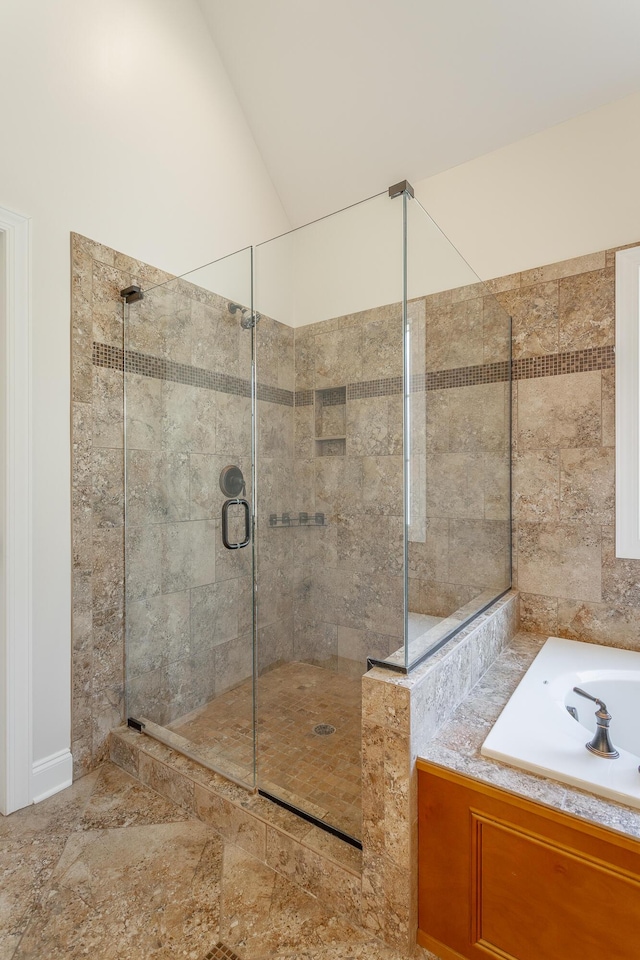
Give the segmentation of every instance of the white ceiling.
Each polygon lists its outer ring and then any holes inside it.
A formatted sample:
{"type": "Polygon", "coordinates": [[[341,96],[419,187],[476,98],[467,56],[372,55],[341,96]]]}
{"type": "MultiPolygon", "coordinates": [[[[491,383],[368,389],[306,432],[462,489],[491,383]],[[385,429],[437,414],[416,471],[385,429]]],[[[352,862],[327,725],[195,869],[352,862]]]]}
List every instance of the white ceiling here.
{"type": "Polygon", "coordinates": [[[640,89],[640,0],[332,0],[199,0],[265,163],[293,226],[303,223],[378,192],[404,177],[415,182],[640,89]]]}

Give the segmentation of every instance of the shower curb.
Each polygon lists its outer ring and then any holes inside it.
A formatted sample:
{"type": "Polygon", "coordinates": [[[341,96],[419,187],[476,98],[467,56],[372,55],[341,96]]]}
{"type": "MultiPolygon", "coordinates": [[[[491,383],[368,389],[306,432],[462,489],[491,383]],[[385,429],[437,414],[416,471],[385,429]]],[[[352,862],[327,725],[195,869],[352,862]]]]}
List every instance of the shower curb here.
{"type": "Polygon", "coordinates": [[[359,924],[361,913],[362,852],[255,793],[250,792],[182,755],[167,746],[123,725],[110,732],[110,759],[120,768],[213,828],[224,837],[313,895],[328,908],[359,924]]]}

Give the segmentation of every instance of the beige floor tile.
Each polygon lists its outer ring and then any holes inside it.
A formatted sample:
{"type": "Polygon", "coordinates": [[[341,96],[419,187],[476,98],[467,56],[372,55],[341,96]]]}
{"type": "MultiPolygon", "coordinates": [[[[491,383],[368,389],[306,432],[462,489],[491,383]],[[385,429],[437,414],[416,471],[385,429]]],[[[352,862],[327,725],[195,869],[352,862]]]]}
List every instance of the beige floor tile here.
{"type": "Polygon", "coordinates": [[[230,845],[225,848],[222,884],[220,939],[245,960],[254,960],[307,950],[310,957],[315,948],[334,948],[347,943],[354,945],[365,943],[370,937],[344,918],[336,916],[293,883],[252,858],[239,849],[230,845]]]}
{"type": "Polygon", "coordinates": [[[73,786],[36,805],[32,805],[5,817],[0,815],[0,842],[4,839],[16,840],[40,837],[67,836],[79,821],[94,789],[100,773],[95,771],[76,781],[73,786]]]}
{"type": "Polygon", "coordinates": [[[219,885],[222,857],[222,839],[197,820],[186,823],[166,824],[101,831],[77,832],[71,836],[38,908],[29,924],[15,955],[17,960],[40,960],[44,957],[80,958],[88,955],[107,960],[145,960],[150,957],[163,960],[179,956],[203,957],[218,940],[219,885]]]}
{"type": "Polygon", "coordinates": [[[37,904],[43,889],[64,850],[66,837],[56,837],[47,839],[44,834],[40,836],[22,837],[16,840],[1,839],[0,844],[0,957],[12,957],[19,938],[27,924],[32,911],[37,904]]]}
{"type": "MultiPolygon", "coordinates": [[[[79,960],[88,956],[96,960],[166,960],[181,957],[197,960],[235,956],[241,960],[261,960],[296,957],[313,960],[409,960],[401,953],[387,947],[292,882],[231,843],[225,843],[214,830],[197,820],[182,820],[185,813],[108,763],[95,774],[21,816],[1,819],[4,831],[0,844],[0,960],[79,960]],[[51,825],[69,834],[49,837],[51,825]],[[123,823],[128,809],[133,823],[123,823]],[[104,829],[88,829],[100,823],[104,829]]],[[[327,836],[328,845],[339,842],[327,836]]]]}

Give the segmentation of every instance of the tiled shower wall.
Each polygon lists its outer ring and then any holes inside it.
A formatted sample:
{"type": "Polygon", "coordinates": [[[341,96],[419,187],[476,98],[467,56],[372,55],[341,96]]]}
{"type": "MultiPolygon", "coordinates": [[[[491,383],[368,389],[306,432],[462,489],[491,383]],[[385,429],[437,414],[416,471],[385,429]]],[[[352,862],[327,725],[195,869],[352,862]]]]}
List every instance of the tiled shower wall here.
{"type": "Polygon", "coordinates": [[[411,304],[409,314],[416,313],[417,327],[412,344],[423,331],[426,378],[426,392],[418,395],[426,408],[426,426],[411,442],[412,487],[420,493],[424,505],[412,503],[412,515],[424,513],[424,525],[421,531],[418,518],[410,531],[409,556],[409,610],[445,618],[478,596],[498,593],[509,586],[509,446],[510,442],[508,365],[510,328],[508,317],[483,285],[475,284],[438,293],[411,304]]]}
{"type": "MultiPolygon", "coordinates": [[[[403,643],[403,365],[401,304],[393,304],[295,329],[295,489],[301,494],[295,509],[323,510],[330,525],[327,529],[298,531],[299,553],[296,558],[295,645],[297,656],[328,663],[335,657],[338,669],[363,670],[367,656],[385,658],[403,643]]],[[[413,301],[408,308],[412,326],[411,465],[411,515],[409,553],[410,611],[445,617],[485,591],[499,592],[508,585],[509,448],[508,317],[480,284],[413,301]]]]}
{"type": "Polygon", "coordinates": [[[89,770],[106,756],[109,731],[124,718],[124,549],[123,426],[122,374],[93,365],[93,343],[122,347],[122,303],[119,290],[135,281],[148,286],[166,279],[161,273],[101,245],[74,234],[71,239],[72,283],[72,551],[73,575],[72,624],[72,748],[76,776],[89,770]]]}
{"type": "MultiPolygon", "coordinates": [[[[127,623],[131,710],[164,725],[252,674],[250,551],[228,552],[220,544],[220,512],[223,498],[217,483],[221,468],[230,462],[240,464],[250,487],[250,383],[251,335],[227,309],[227,302],[185,282],[168,283],[130,307],[129,340],[123,361],[123,310],[120,290],[134,282],[146,287],[170,279],[163,273],[75,234],[72,239],[73,594],[73,752],[77,773],[85,772],[104,757],[109,731],[124,719],[124,542],[123,367],[126,362],[128,447],[127,623]]],[[[270,481],[268,463],[291,452],[293,429],[293,339],[291,329],[264,318],[262,336],[272,343],[273,368],[264,367],[258,395],[265,470],[264,510],[281,494],[277,481],[292,474],[292,465],[270,481]]],[[[282,638],[291,634],[291,603],[262,604],[260,629],[282,638]]],[[[272,577],[284,585],[292,580],[286,557],[268,557],[272,577]]]]}
{"type": "Polygon", "coordinates": [[[522,628],[538,632],[640,649],[640,561],[615,559],[614,524],[615,484],[615,439],[614,418],[615,250],[610,250],[516,274],[494,282],[497,297],[513,317],[513,340],[515,363],[513,448],[514,566],[521,598],[522,628]]]}
{"type": "Polygon", "coordinates": [[[403,634],[402,532],[403,528],[402,403],[402,317],[399,303],[295,329],[295,473],[296,509],[324,512],[328,527],[297,530],[295,570],[294,641],[296,656],[362,674],[368,656],[385,657],[401,646],[403,634]]]}

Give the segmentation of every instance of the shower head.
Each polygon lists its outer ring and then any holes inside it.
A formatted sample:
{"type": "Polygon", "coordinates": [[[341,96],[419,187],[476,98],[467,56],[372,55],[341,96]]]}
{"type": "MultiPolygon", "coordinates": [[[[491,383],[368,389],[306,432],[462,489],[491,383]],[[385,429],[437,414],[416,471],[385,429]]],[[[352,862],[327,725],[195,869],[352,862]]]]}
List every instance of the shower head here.
{"type": "Polygon", "coordinates": [[[228,307],[229,312],[235,314],[238,310],[241,314],[241,325],[242,329],[252,329],[259,320],[261,315],[257,312],[252,312],[250,308],[244,308],[237,303],[229,302],[228,307]]]}
{"type": "Polygon", "coordinates": [[[257,312],[253,313],[250,309],[246,309],[242,311],[241,325],[242,329],[252,329],[256,324],[260,318],[260,316],[257,312]]]}

